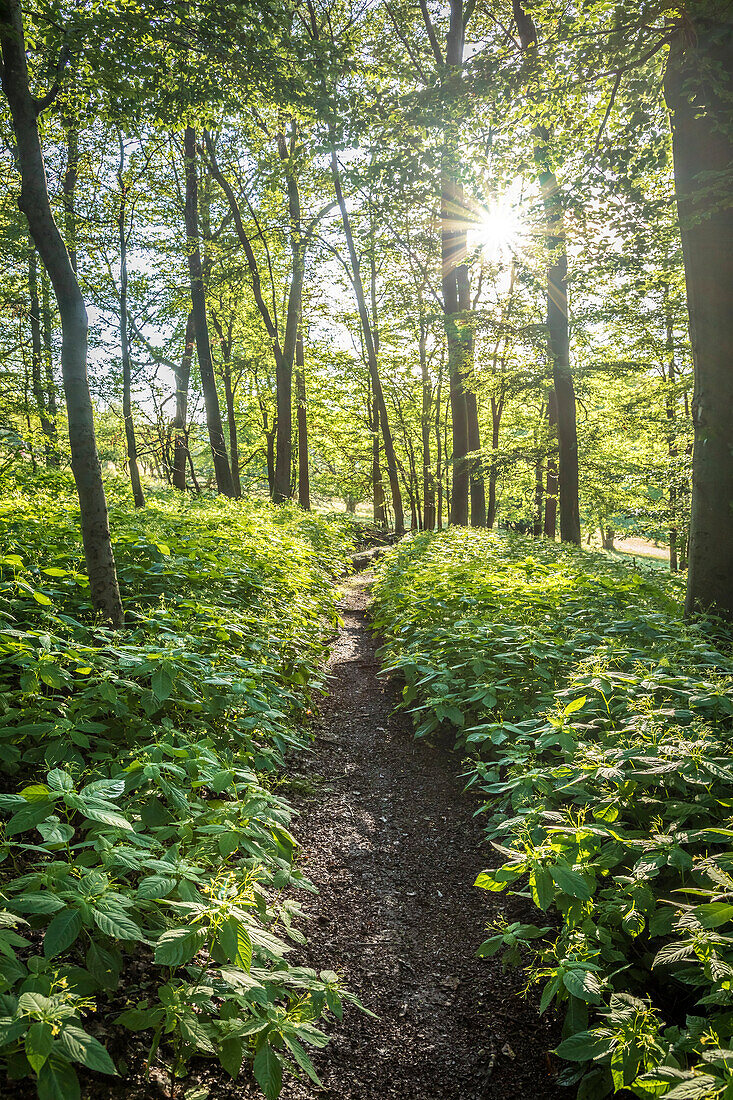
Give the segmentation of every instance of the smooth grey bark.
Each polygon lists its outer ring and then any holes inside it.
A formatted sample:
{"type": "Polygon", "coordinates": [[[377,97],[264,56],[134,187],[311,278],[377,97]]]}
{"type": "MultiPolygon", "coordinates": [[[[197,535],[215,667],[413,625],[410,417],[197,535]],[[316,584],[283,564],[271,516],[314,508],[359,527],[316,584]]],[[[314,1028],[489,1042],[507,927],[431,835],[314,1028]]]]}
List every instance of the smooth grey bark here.
{"type": "Polygon", "coordinates": [[[119,160],[117,176],[119,191],[119,202],[117,224],[120,255],[120,303],[119,325],[123,386],[122,401],[128,466],[135,508],[142,509],[146,505],[140,478],[131,394],[132,372],[129,337],[127,244],[128,240],[127,225],[127,201],[128,191],[124,173],[125,165],[125,151],[123,134],[119,133],[119,160]]]}
{"type": "Polygon", "coordinates": [[[713,610],[729,620],[733,619],[733,379],[733,206],[730,202],[733,171],[733,10],[722,0],[701,0],[678,24],[671,41],[665,76],[665,94],[671,117],[676,195],[685,269],[691,345],[694,365],[692,495],[688,579],[685,612],[713,610]]]}
{"type": "Polygon", "coordinates": [[[423,497],[423,529],[430,530],[435,529],[436,513],[435,488],[432,471],[431,448],[432,420],[432,389],[428,370],[427,351],[427,326],[422,316],[420,320],[419,354],[421,373],[422,402],[421,415],[422,469],[423,497]]]}
{"type": "Polygon", "coordinates": [[[78,270],[77,247],[76,187],[78,180],[79,156],[79,131],[77,122],[72,117],[65,117],[64,122],[64,127],[66,134],[66,163],[62,183],[62,194],[64,214],[64,230],[69,258],[73,270],[76,274],[78,270]]]}
{"type": "Polygon", "coordinates": [[[2,53],[2,86],[9,105],[15,141],[15,156],[21,179],[19,206],[27,218],[30,232],[53,286],[62,325],[61,363],[68,418],[72,469],[79,497],[82,538],[93,607],[116,628],[122,625],[123,614],[111,541],[107,508],[97,449],[87,371],[88,318],[83,298],[67,251],[52,215],[38,127],[38,104],[30,92],[21,6],[17,0],[0,0],[0,49],[2,53]]]}
{"type": "Polygon", "coordinates": [[[198,190],[196,143],[196,133],[193,127],[187,126],[184,136],[185,206],[184,211],[192,309],[194,319],[197,353],[206,413],[207,426],[214,467],[217,489],[223,495],[232,497],[234,492],[230,467],[226,449],[217,388],[212,359],[206,307],[199,232],[198,190]]]}
{"type": "Polygon", "coordinates": [[[310,510],[309,451],[307,405],[304,346],[302,329],[299,329],[296,345],[296,372],[297,424],[298,468],[298,503],[305,510],[310,510]]]}
{"type": "Polygon", "coordinates": [[[176,396],[175,416],[173,422],[173,436],[174,446],[172,476],[172,485],[181,491],[186,490],[186,464],[189,457],[188,437],[186,428],[189,384],[195,341],[195,325],[193,313],[191,309],[188,314],[183,354],[179,364],[175,370],[176,396]]]}
{"type": "Polygon", "coordinates": [[[41,275],[42,326],[42,338],[45,369],[46,401],[47,415],[50,427],[50,449],[48,457],[48,465],[52,467],[59,467],[61,459],[58,440],[57,417],[57,404],[56,385],[53,369],[53,340],[49,280],[46,271],[42,268],[41,275]]]}
{"type": "Polygon", "coordinates": [[[54,420],[48,415],[47,398],[43,380],[43,340],[37,257],[35,246],[31,238],[28,251],[28,278],[30,310],[29,317],[31,332],[31,378],[32,388],[40,419],[44,440],[45,461],[48,466],[58,465],[57,441],[54,420]]]}
{"type": "Polygon", "coordinates": [[[544,536],[553,540],[556,539],[557,515],[558,479],[558,469],[556,456],[554,450],[557,428],[557,406],[554,387],[549,389],[548,396],[548,422],[550,437],[550,449],[547,460],[547,466],[545,500],[544,536]]]}

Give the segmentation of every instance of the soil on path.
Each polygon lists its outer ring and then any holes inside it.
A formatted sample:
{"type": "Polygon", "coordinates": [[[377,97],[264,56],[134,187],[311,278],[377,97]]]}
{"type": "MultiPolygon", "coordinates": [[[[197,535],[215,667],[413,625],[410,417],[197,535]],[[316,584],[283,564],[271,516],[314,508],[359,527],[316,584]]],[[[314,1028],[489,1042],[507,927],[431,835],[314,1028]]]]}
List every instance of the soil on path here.
{"type": "Polygon", "coordinates": [[[377,675],[376,645],[365,620],[371,579],[363,574],[347,583],[340,609],[344,624],[331,656],[331,691],[319,710],[314,756],[308,758],[304,777],[320,776],[315,794],[302,802],[296,832],[304,843],[303,868],[321,892],[309,905],[307,965],[338,970],[378,1018],[373,1019],[352,1008],[334,1030],[331,1044],[313,1057],[326,1091],[296,1081],[284,1086],[283,1100],[445,1100],[552,1100],[569,1095],[555,1084],[552,1063],[546,1052],[558,1042],[547,1019],[538,1016],[535,1006],[517,995],[521,976],[503,970],[498,959],[480,960],[473,955],[488,921],[503,913],[510,919],[536,919],[536,913],[522,911],[522,902],[472,888],[476,874],[485,866],[487,853],[472,799],[462,791],[456,756],[414,740],[409,716],[393,712],[398,697],[396,687],[377,675]]]}

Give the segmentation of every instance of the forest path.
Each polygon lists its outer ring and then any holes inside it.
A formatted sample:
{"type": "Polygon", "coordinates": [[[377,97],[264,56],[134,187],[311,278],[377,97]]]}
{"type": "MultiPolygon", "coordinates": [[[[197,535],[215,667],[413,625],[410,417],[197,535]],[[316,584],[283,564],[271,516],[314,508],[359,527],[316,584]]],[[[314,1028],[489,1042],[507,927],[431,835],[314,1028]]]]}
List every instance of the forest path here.
{"type": "Polygon", "coordinates": [[[506,1100],[550,1100],[567,1093],[555,1085],[546,1053],[557,1041],[545,1017],[539,1019],[534,1006],[516,996],[520,975],[502,970],[499,961],[474,958],[487,921],[500,914],[534,920],[521,901],[477,890],[472,885],[488,854],[474,811],[476,803],[462,791],[455,756],[413,739],[410,718],[402,712],[393,715],[397,688],[377,676],[376,644],[365,623],[371,577],[362,574],[346,582],[339,607],[344,622],[330,659],[331,691],[319,709],[314,754],[303,761],[301,776],[318,787],[302,804],[295,832],[304,843],[303,867],[320,892],[308,905],[306,964],[336,970],[379,1018],[373,1019],[350,1007],[342,1024],[327,1028],[334,1040],[313,1058],[326,1089],[324,1093],[309,1083],[287,1083],[282,1100],[506,1100]]]}

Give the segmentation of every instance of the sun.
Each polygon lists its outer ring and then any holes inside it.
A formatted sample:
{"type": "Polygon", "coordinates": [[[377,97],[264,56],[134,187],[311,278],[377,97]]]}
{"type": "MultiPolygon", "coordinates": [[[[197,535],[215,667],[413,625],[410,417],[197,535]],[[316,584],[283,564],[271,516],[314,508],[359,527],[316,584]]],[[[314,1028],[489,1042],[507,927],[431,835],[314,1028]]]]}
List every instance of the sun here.
{"type": "Polygon", "coordinates": [[[517,208],[508,198],[504,198],[476,211],[476,221],[469,232],[473,248],[481,252],[486,259],[495,262],[505,261],[514,256],[520,248],[527,229],[517,208]]]}

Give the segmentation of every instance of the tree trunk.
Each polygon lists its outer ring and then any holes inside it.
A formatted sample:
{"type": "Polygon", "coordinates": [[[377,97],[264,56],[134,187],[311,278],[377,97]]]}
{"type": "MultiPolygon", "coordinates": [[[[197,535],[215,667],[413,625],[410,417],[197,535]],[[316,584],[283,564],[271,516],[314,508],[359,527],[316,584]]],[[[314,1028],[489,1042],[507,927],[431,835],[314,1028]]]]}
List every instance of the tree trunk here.
{"type": "Polygon", "coordinates": [[[733,208],[730,201],[733,130],[731,126],[731,97],[733,93],[733,14],[728,5],[713,0],[700,0],[678,25],[671,43],[665,77],[665,92],[671,115],[676,193],[685,270],[691,342],[695,374],[693,402],[694,442],[692,473],[692,496],[686,612],[714,610],[729,620],[733,618],[733,449],[731,445],[731,413],[733,402],[733,208]]]}
{"type": "Polygon", "coordinates": [[[21,8],[18,0],[0,0],[0,47],[3,61],[2,86],[9,103],[16,146],[15,152],[21,179],[19,206],[27,218],[31,235],[53,285],[62,324],[62,371],[68,416],[72,466],[80,503],[82,538],[93,606],[115,627],[122,626],[123,614],[110,535],[107,509],[95,436],[93,414],[87,374],[87,312],[69,256],[52,215],[38,128],[36,103],[30,93],[21,8]]]}
{"type": "MultiPolygon", "coordinates": [[[[461,190],[455,180],[455,173],[449,168],[449,156],[444,152],[441,188],[441,220],[442,280],[445,331],[447,337],[453,453],[451,506],[449,522],[455,525],[467,526],[469,519],[469,471],[467,457],[469,448],[468,413],[464,383],[464,373],[472,341],[470,332],[460,314],[458,283],[458,268],[466,250],[466,231],[455,226],[464,215],[461,190]]],[[[452,11],[457,1],[452,0],[452,11]]]]}
{"type": "Polygon", "coordinates": [[[489,489],[487,515],[487,527],[492,530],[496,521],[497,494],[496,493],[498,477],[498,453],[501,421],[504,404],[503,396],[498,399],[492,394],[491,398],[492,426],[491,461],[489,472],[489,489]]]}
{"type": "Polygon", "coordinates": [[[443,372],[441,363],[441,367],[438,377],[438,381],[436,389],[436,405],[434,426],[436,458],[435,490],[436,494],[435,515],[435,522],[434,527],[438,530],[442,530],[443,510],[442,464],[442,449],[440,419],[441,415],[441,397],[443,372]]]}
{"type": "Polygon", "coordinates": [[[373,391],[379,413],[395,521],[395,533],[399,536],[404,534],[404,521],[402,497],[399,482],[399,475],[393,441],[379,373],[377,357],[361,274],[359,261],[355,247],[347,208],[342,189],[337,157],[334,150],[331,155],[331,165],[335,191],[350,259],[352,282],[358,309],[373,391]]]}
{"type": "Polygon", "coordinates": [[[372,459],[373,519],[375,524],[381,527],[386,527],[387,520],[385,496],[380,459],[380,440],[379,407],[376,398],[370,398],[370,427],[372,442],[372,459]]]}
{"type": "Polygon", "coordinates": [[[270,496],[272,497],[274,493],[275,473],[275,446],[276,426],[269,430],[265,427],[267,473],[270,496]]]}
{"type": "MultiPolygon", "coordinates": [[[[579,480],[575,392],[570,363],[570,350],[567,287],[567,255],[561,191],[556,177],[551,169],[549,151],[550,133],[543,125],[534,127],[534,158],[539,171],[539,182],[543,200],[546,246],[548,256],[547,279],[547,314],[548,352],[551,365],[556,403],[558,446],[558,481],[560,504],[560,539],[580,546],[579,480]]],[[[523,9],[522,0],[513,0],[513,14],[518,28],[521,48],[530,62],[530,70],[536,70],[538,60],[536,28],[532,19],[523,9]]]]}
{"type": "Polygon", "coordinates": [[[31,238],[28,253],[28,277],[30,308],[29,318],[30,322],[32,351],[31,370],[31,380],[34,397],[38,408],[44,440],[46,466],[58,466],[57,443],[53,420],[48,416],[46,395],[43,383],[43,355],[42,332],[40,304],[38,286],[38,270],[36,249],[31,238]]]}
{"type": "Polygon", "coordinates": [[[206,412],[207,425],[218,492],[233,497],[232,477],[226,450],[219,400],[213,366],[206,310],[201,254],[199,240],[198,207],[198,187],[196,157],[196,136],[194,128],[188,126],[184,132],[184,162],[186,193],[184,214],[185,220],[192,309],[194,319],[198,360],[206,412]]]}
{"type": "Polygon", "coordinates": [[[233,496],[238,499],[242,497],[239,460],[238,440],[235,411],[235,398],[231,372],[231,362],[228,352],[222,365],[222,375],[225,393],[229,439],[229,455],[233,488],[233,496]]]}
{"type": "Polygon", "coordinates": [[[552,364],[553,382],[556,400],[558,451],[558,484],[560,508],[560,539],[580,546],[581,539],[579,509],[579,480],[575,393],[569,358],[569,334],[566,285],[567,267],[564,232],[557,236],[549,236],[552,227],[557,227],[554,213],[548,215],[548,250],[557,257],[548,267],[547,315],[548,319],[549,351],[552,364]]]}
{"type": "Polygon", "coordinates": [[[124,139],[120,132],[119,137],[120,158],[118,172],[118,184],[120,191],[120,199],[118,213],[118,236],[120,252],[120,309],[119,324],[122,370],[123,388],[122,398],[128,465],[135,508],[144,509],[145,501],[139,474],[131,392],[131,362],[129,342],[127,297],[128,292],[127,241],[126,221],[127,207],[127,186],[124,176],[125,158],[124,139]]]}
{"type": "Polygon", "coordinates": [[[173,425],[174,447],[172,478],[173,486],[183,492],[186,488],[186,463],[189,456],[187,426],[187,409],[190,374],[193,356],[195,337],[195,327],[193,311],[189,310],[186,329],[184,349],[179,366],[175,371],[176,395],[176,405],[173,425]]]}
{"type": "Polygon", "coordinates": [[[550,449],[547,460],[547,472],[545,506],[544,536],[554,540],[556,536],[556,517],[557,509],[558,477],[557,464],[554,452],[554,440],[556,435],[557,417],[557,407],[554,388],[550,388],[548,395],[548,422],[550,438],[550,449]]]}
{"type": "Polygon", "coordinates": [[[297,415],[298,473],[298,503],[305,510],[310,510],[309,451],[305,365],[303,335],[300,329],[296,345],[296,381],[297,415]]]}
{"type": "Polygon", "coordinates": [[[475,394],[469,389],[465,390],[468,430],[468,445],[472,456],[470,462],[470,483],[471,527],[485,527],[487,523],[487,515],[484,478],[481,451],[481,444],[477,400],[475,394]]]}
{"type": "Polygon", "coordinates": [[[676,380],[676,369],[674,339],[674,329],[671,311],[668,305],[666,319],[667,341],[667,380],[668,386],[665,403],[668,431],[668,453],[670,464],[668,493],[670,516],[669,526],[670,572],[678,572],[677,531],[677,462],[678,452],[676,441],[674,388],[676,380]]]}
{"type": "Polygon", "coordinates": [[[431,467],[431,417],[432,395],[427,359],[427,330],[425,324],[421,321],[419,349],[422,389],[421,427],[422,449],[423,514],[423,528],[432,531],[435,527],[435,491],[431,467]]]}
{"type": "Polygon", "coordinates": [[[285,172],[288,197],[288,206],[291,258],[291,275],[288,296],[285,330],[281,354],[276,359],[277,440],[276,445],[275,480],[273,499],[277,504],[291,498],[292,435],[292,377],[300,326],[305,268],[305,251],[306,245],[301,224],[301,209],[299,189],[293,159],[296,149],[297,128],[294,119],[291,123],[291,137],[288,143],[281,131],[277,136],[279,156],[285,172]]]}
{"type": "Polygon", "coordinates": [[[45,363],[46,405],[50,434],[50,448],[48,456],[48,466],[57,468],[60,466],[60,455],[57,424],[57,407],[56,384],[53,371],[53,344],[51,310],[48,275],[42,267],[41,272],[42,315],[42,337],[45,363]]]}
{"type": "Polygon", "coordinates": [[[63,121],[66,134],[66,164],[62,184],[62,190],[64,214],[64,229],[69,259],[74,273],[78,272],[77,240],[77,224],[75,200],[78,177],[79,149],[79,133],[77,124],[73,119],[68,118],[63,121]]]}

